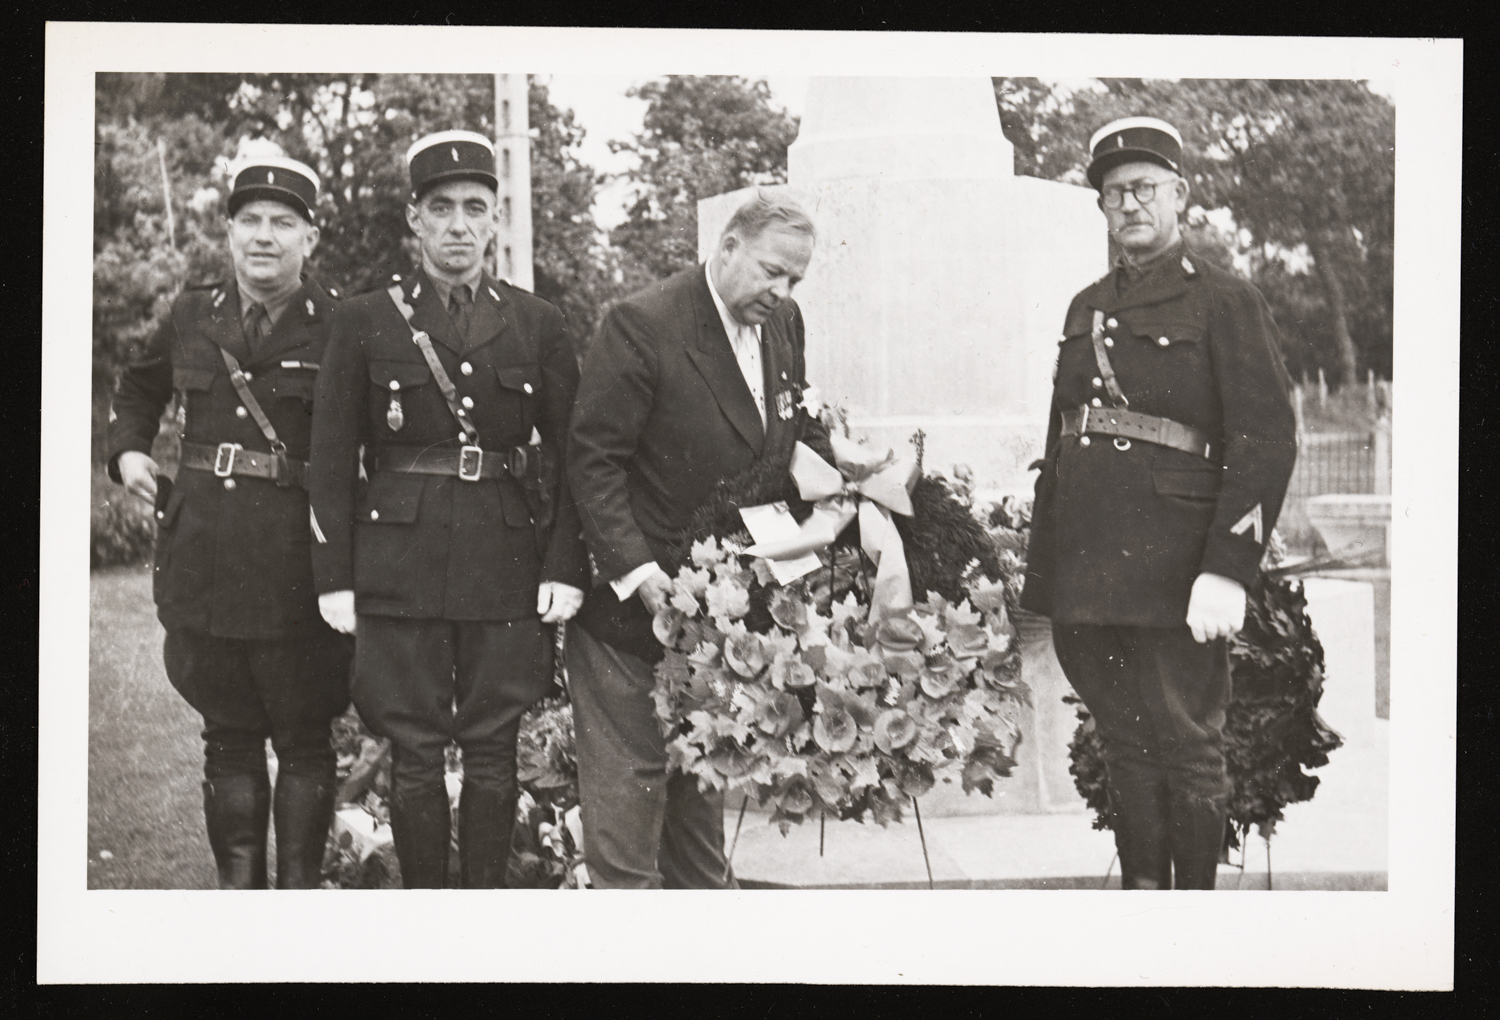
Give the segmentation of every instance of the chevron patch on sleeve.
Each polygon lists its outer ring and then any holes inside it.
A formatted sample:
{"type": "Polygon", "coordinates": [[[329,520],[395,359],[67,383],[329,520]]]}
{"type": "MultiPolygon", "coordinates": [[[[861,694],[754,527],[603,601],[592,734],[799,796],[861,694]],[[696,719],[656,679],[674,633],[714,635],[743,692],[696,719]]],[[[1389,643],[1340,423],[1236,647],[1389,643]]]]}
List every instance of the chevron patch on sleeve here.
{"type": "Polygon", "coordinates": [[[1261,503],[1258,503],[1230,528],[1231,534],[1242,535],[1253,529],[1253,539],[1258,544],[1263,544],[1263,519],[1261,503]]]}

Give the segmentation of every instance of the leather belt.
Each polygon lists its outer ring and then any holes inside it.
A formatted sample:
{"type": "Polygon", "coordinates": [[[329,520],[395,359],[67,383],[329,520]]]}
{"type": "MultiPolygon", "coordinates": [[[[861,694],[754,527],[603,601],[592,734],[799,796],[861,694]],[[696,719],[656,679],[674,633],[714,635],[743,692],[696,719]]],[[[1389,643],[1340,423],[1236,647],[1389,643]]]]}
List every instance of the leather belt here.
{"type": "Polygon", "coordinates": [[[1093,434],[1107,435],[1128,441],[1139,440],[1200,456],[1214,463],[1219,463],[1218,453],[1208,435],[1200,430],[1173,420],[1115,407],[1096,408],[1086,404],[1076,410],[1062,413],[1062,435],[1066,437],[1093,434]]]}
{"type": "Polygon", "coordinates": [[[493,450],[484,450],[477,446],[467,445],[455,449],[451,447],[384,446],[376,448],[373,454],[374,470],[404,473],[456,476],[465,481],[510,477],[518,481],[526,477],[529,469],[534,470],[535,454],[526,446],[516,446],[493,450]]]}
{"type": "Polygon", "coordinates": [[[224,443],[214,446],[200,444],[182,443],[181,448],[180,467],[209,471],[219,478],[234,476],[264,478],[283,484],[293,484],[306,488],[307,462],[287,458],[279,458],[273,453],[245,449],[238,444],[224,443]],[[284,465],[289,474],[284,479],[279,473],[279,463],[284,465]]]}

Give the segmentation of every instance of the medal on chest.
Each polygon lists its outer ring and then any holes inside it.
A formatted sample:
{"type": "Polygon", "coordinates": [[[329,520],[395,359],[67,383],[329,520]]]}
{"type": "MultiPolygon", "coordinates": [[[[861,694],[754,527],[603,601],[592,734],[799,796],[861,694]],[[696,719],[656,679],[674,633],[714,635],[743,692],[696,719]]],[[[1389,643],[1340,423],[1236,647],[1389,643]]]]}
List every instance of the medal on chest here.
{"type": "Polygon", "coordinates": [[[403,410],[401,402],[400,385],[398,381],[393,379],[389,382],[390,394],[390,401],[386,415],[386,423],[392,431],[400,431],[405,423],[403,410]]]}
{"type": "Polygon", "coordinates": [[[791,390],[781,390],[776,395],[776,412],[779,419],[784,420],[791,420],[795,414],[794,395],[791,390]]]}

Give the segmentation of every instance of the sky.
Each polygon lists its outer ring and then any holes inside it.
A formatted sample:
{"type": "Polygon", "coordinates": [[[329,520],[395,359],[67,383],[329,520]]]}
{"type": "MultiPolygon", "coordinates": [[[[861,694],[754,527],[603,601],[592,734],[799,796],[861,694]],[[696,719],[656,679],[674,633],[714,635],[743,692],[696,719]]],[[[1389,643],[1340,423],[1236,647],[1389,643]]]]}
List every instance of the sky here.
{"type": "MultiPolygon", "coordinates": [[[[610,140],[627,141],[641,129],[647,103],[625,96],[630,86],[649,81],[650,77],[552,75],[540,77],[548,87],[552,104],[560,110],[572,109],[578,122],[587,132],[579,151],[579,158],[600,173],[620,173],[632,168],[633,156],[612,153],[607,145],[610,140]]],[[[801,115],[808,86],[807,76],[772,76],[766,77],[774,103],[796,117],[801,115]]],[[[594,205],[594,215],[601,228],[608,229],[624,221],[629,190],[622,182],[602,187],[594,205]]]]}

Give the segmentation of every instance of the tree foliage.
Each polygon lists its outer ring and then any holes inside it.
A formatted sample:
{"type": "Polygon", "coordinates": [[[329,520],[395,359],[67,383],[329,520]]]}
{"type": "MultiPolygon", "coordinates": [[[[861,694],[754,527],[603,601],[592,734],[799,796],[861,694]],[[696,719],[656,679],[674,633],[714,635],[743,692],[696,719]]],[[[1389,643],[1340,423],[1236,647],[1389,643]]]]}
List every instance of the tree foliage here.
{"type": "Polygon", "coordinates": [[[1152,79],[1097,79],[1067,83],[1001,77],[994,82],[1003,128],[1015,148],[1017,173],[1083,184],[1089,135],[1102,124],[1121,116],[1154,115],[1174,123],[1184,135],[1184,171],[1192,185],[1191,205],[1231,211],[1239,236],[1230,238],[1242,263],[1276,310],[1293,370],[1326,367],[1334,380],[1351,381],[1366,367],[1389,375],[1394,185],[1394,108],[1362,82],[1340,80],[1152,79]]]}
{"type": "Polygon", "coordinates": [[[648,101],[642,132],[629,143],[611,143],[613,150],[633,152],[640,164],[626,175],[637,191],[626,221],[611,231],[611,243],[620,251],[625,288],[669,275],[697,262],[697,202],[703,198],[754,185],[786,182],[787,146],[797,137],[798,120],[771,105],[771,92],[765,81],[731,76],[672,76],[632,88],[628,95],[648,101]]]}

